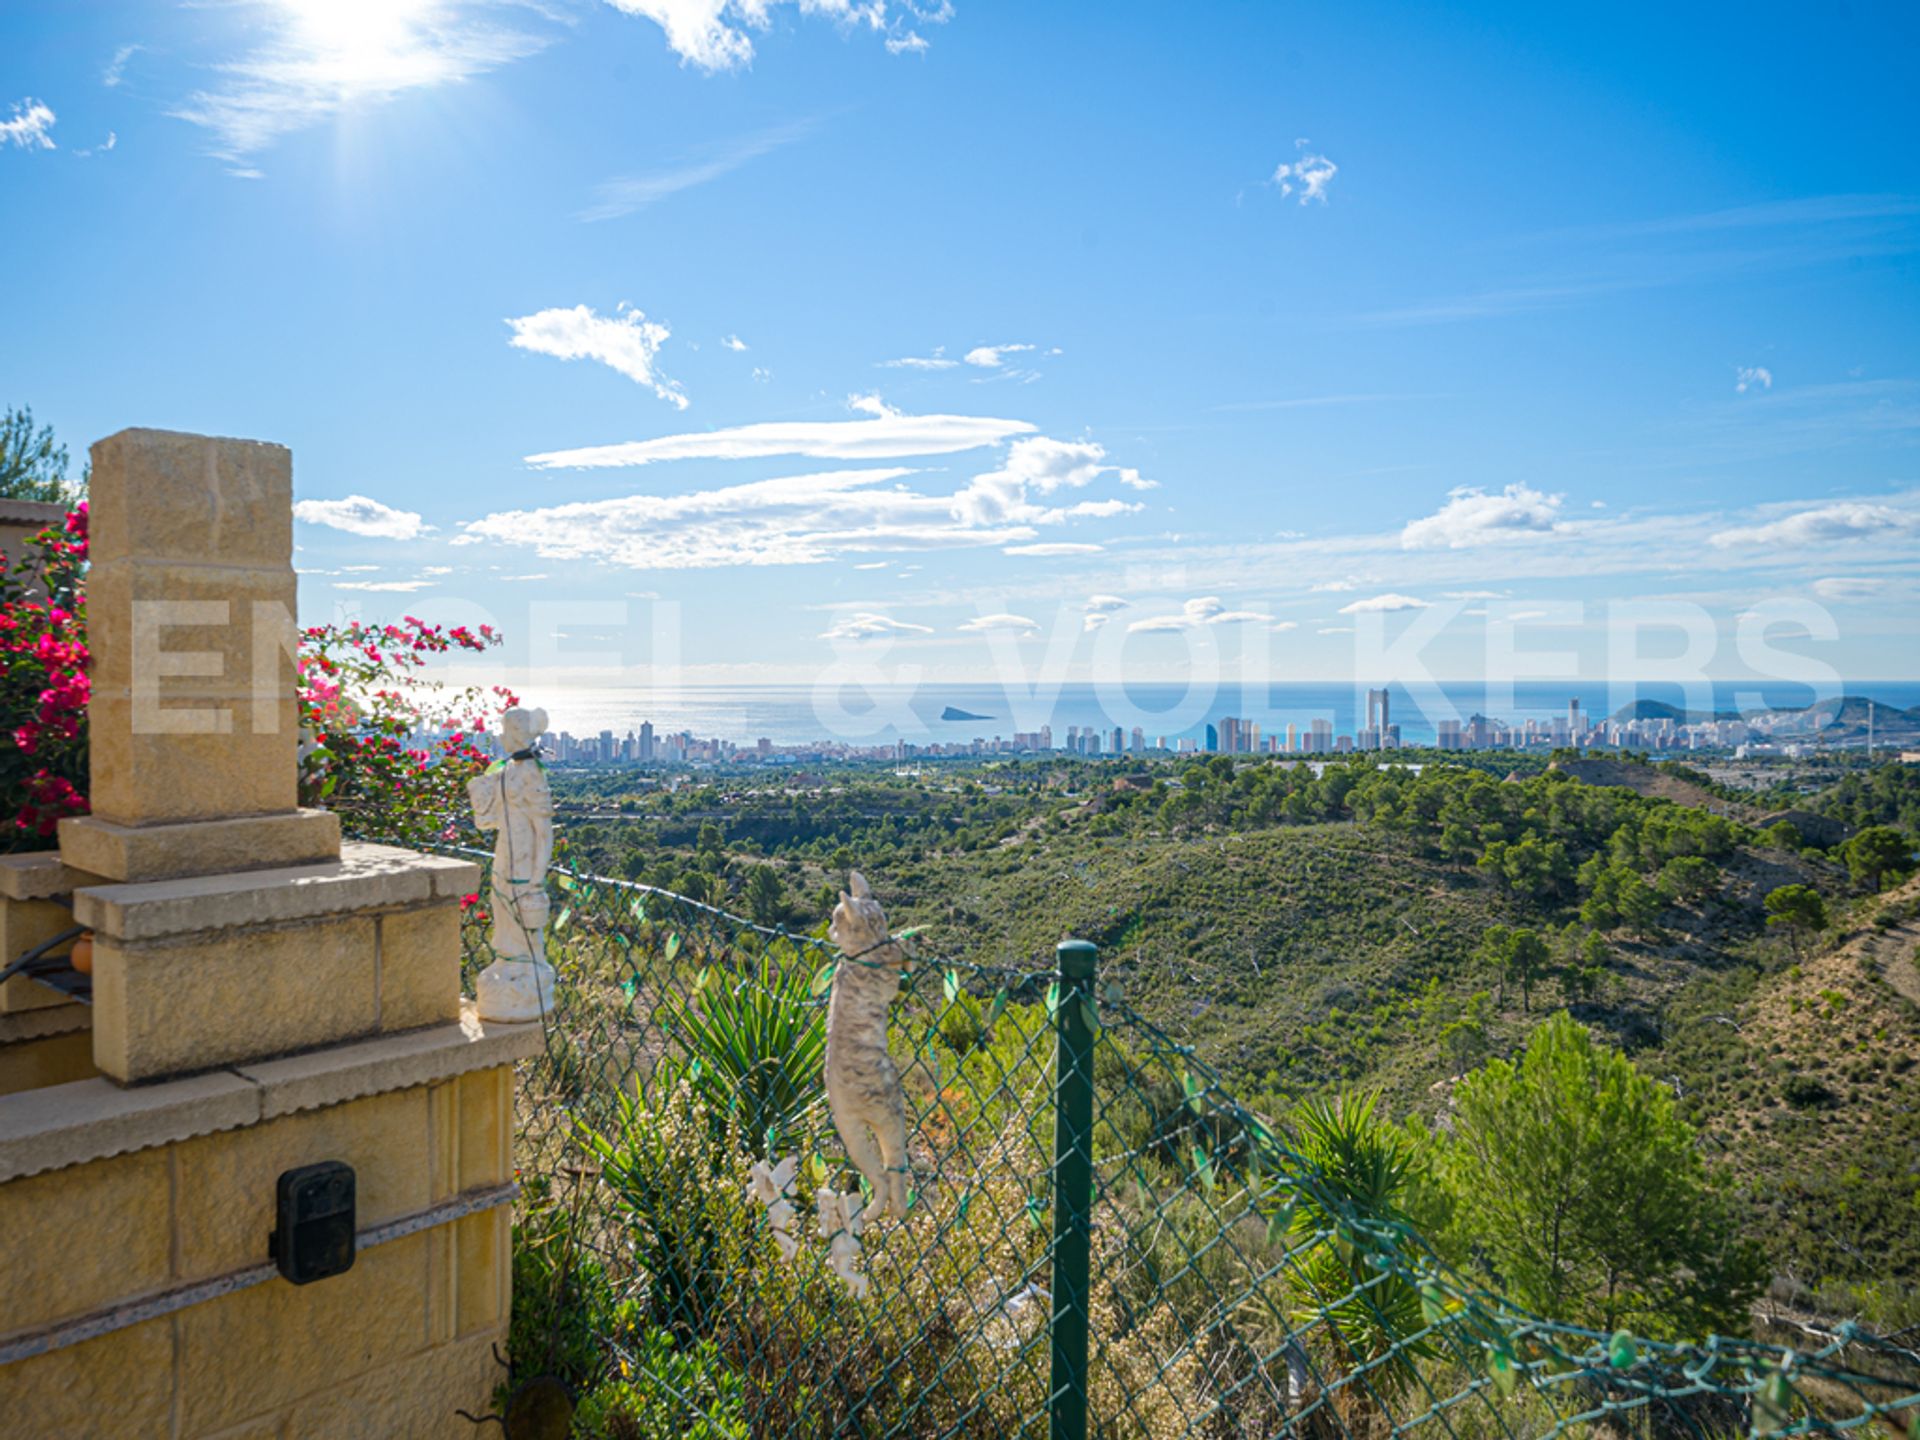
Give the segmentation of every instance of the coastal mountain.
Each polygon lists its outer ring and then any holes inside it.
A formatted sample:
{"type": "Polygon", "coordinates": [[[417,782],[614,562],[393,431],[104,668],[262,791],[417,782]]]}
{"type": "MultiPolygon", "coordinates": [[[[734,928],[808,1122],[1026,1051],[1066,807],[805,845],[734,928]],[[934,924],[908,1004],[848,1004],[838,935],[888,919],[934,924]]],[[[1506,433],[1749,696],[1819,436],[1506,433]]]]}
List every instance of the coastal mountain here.
{"type": "Polygon", "coordinates": [[[1676,724],[1697,724],[1713,721],[1745,720],[1750,724],[1763,721],[1775,734],[1815,734],[1830,740],[1865,739],[1870,723],[1877,738],[1896,739],[1920,736],[1920,706],[1906,709],[1860,695],[1841,695],[1803,707],[1775,707],[1736,711],[1692,711],[1658,700],[1638,699],[1616,711],[1611,718],[1617,722],[1670,720],[1676,724]]]}
{"type": "Polygon", "coordinates": [[[995,718],[989,715],[977,714],[960,709],[949,704],[943,709],[940,718],[943,722],[986,721],[995,718]]]}

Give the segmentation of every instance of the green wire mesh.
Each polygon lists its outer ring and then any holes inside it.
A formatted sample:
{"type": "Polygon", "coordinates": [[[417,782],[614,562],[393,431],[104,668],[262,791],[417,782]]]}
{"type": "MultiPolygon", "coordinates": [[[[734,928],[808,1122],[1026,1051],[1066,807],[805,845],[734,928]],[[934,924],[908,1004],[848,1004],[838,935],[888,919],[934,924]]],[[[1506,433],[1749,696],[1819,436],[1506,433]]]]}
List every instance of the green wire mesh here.
{"type": "MultiPolygon", "coordinates": [[[[1443,1262],[1403,1215],[1356,1200],[1356,1186],[1323,1172],[1290,1134],[1240,1105],[1187,1049],[1132,1010],[1116,982],[1064,996],[1052,968],[987,967],[910,951],[889,1034],[909,1117],[912,1204],[905,1220],[879,1220],[859,1237],[860,1296],[835,1269],[815,1208],[822,1190],[866,1198],[832,1127],[820,1078],[828,990],[838,957],[829,945],[640,884],[557,870],[549,955],[559,976],[543,1054],[523,1064],[516,1091],[519,1182],[511,1361],[516,1379],[559,1376],[578,1398],[577,1434],[616,1409],[682,1437],[999,1437],[1048,1433],[1055,1028],[1067,1003],[1095,1030],[1090,1360],[1084,1378],[1090,1434],[1121,1437],[1548,1437],[1587,1426],[1617,1436],[1853,1433],[1920,1438],[1920,1356],[1908,1336],[1803,1326],[1804,1349],[1723,1337],[1676,1345],[1532,1316],[1443,1262]],[[794,1160],[785,1236],[750,1185],[753,1165],[794,1160]]],[[[465,924],[467,976],[490,962],[484,905],[469,906],[465,924]]]]}

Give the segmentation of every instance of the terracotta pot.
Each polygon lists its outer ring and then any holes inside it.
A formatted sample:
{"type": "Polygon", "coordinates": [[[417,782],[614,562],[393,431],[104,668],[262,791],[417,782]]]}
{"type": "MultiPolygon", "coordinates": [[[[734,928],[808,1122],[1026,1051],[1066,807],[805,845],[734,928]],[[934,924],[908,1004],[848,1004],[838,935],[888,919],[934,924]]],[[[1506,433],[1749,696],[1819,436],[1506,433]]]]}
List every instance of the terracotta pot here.
{"type": "Polygon", "coordinates": [[[68,958],[72,969],[81,974],[91,974],[93,969],[93,958],[94,936],[90,931],[83,934],[75,941],[68,958]]]}

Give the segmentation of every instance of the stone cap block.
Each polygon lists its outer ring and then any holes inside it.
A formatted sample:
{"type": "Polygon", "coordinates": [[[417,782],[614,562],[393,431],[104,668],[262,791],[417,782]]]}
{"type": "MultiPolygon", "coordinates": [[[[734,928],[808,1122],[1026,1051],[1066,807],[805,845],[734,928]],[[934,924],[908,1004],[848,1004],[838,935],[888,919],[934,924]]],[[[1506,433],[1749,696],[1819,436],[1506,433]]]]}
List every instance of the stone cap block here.
{"type": "Polygon", "coordinates": [[[290,564],[292,551],[291,451],[280,445],[151,429],[125,429],[92,445],[90,557],[97,563],[133,556],[248,565],[290,564]]]}
{"type": "Polygon", "coordinates": [[[0,1096],[0,1183],[45,1171],[257,1123],[283,1115],[447,1080],[469,1072],[502,1066],[537,1054],[544,1043],[544,1025],[482,1022],[472,1001],[465,1001],[460,1022],[399,1035],[354,1042],[311,1053],[127,1089],[103,1077],[0,1096]]]}
{"type": "Polygon", "coordinates": [[[342,847],[338,861],[231,874],[90,887],[75,892],[74,909],[78,921],[122,942],[154,941],[223,929],[303,921],[357,912],[421,904],[471,893],[479,884],[479,867],[472,862],[380,845],[350,842],[342,847]]]}
{"type": "Polygon", "coordinates": [[[195,876],[217,876],[333,861],[341,855],[340,822],[333,812],[311,809],[285,814],[137,826],[119,824],[99,816],[68,817],[60,822],[61,857],[72,865],[108,881],[135,882],[195,876]]]}
{"type": "Polygon", "coordinates": [[[68,865],[58,850],[0,856],[0,897],[23,901],[49,898],[70,893],[81,886],[99,883],[103,876],[68,865]]]}
{"type": "Polygon", "coordinates": [[[102,1077],[20,1092],[0,1099],[0,1182],[216,1131],[257,1123],[261,1111],[258,1086],[230,1072],[216,1072],[157,1086],[125,1089],[102,1077]]]}
{"type": "Polygon", "coordinates": [[[0,1014],[0,1048],[13,1043],[61,1035],[91,1028],[91,1012],[89,1007],[75,1001],[13,1013],[0,1014]]]}
{"type": "Polygon", "coordinates": [[[544,1027],[541,1022],[513,1023],[481,1020],[474,1001],[463,1000],[459,1022],[307,1053],[286,1058],[236,1067],[236,1073],[261,1086],[262,1119],[343,1102],[383,1091],[435,1083],[475,1070],[505,1065],[534,1056],[544,1048],[544,1027]]]}

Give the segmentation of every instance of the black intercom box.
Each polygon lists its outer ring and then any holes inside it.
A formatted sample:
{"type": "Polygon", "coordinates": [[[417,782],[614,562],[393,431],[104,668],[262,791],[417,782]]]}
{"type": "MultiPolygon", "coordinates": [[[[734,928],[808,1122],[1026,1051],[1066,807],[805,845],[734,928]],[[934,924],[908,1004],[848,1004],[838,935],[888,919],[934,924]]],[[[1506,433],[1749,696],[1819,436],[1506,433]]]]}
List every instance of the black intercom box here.
{"type": "Polygon", "coordinates": [[[356,1243],[356,1195],[354,1170],[343,1162],[327,1161],[290,1170],[279,1176],[277,1187],[277,1224],[269,1248],[282,1276],[298,1286],[348,1271],[354,1262],[356,1243]]]}

